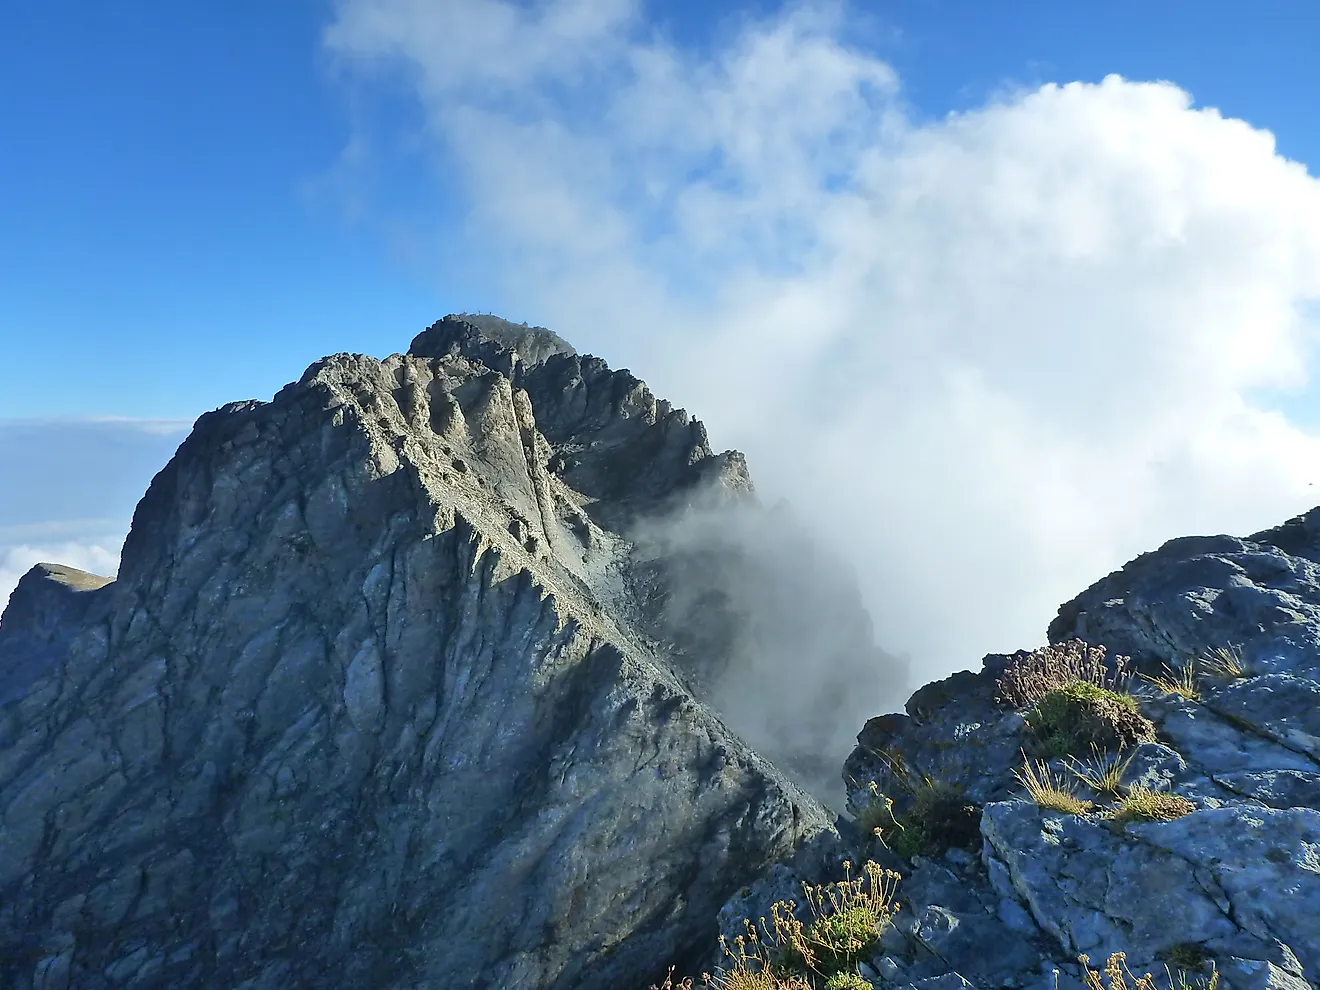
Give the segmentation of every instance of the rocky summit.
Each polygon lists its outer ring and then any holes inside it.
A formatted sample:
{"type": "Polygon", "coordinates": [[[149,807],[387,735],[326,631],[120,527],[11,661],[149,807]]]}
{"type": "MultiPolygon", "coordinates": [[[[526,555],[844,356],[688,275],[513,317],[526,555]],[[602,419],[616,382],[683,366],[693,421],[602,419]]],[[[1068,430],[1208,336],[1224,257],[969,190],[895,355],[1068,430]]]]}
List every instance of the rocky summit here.
{"type": "MultiPolygon", "coordinates": [[[[611,987],[645,984],[660,962],[707,950],[721,903],[768,864],[832,839],[831,814],[742,740],[701,697],[736,659],[737,614],[712,601],[696,616],[675,582],[711,550],[657,537],[656,520],[755,505],[743,457],[712,452],[702,425],[597,358],[580,356],[551,332],[482,317],[444,320],[417,336],[407,355],[326,357],[269,402],[239,402],[204,415],[138,505],[116,582],[45,564],[22,579],[0,627],[0,985],[25,988],[176,987],[611,987]]],[[[859,604],[850,622],[869,635],[859,604]]]]}
{"type": "Polygon", "coordinates": [[[903,666],[877,648],[855,585],[787,511],[761,508],[741,455],[713,451],[701,423],[547,330],[484,316],[451,316],[418,335],[406,355],[325,357],[269,402],[238,402],[203,416],[139,504],[116,581],[45,563],[23,577],[0,621],[0,986],[31,990],[126,988],[641,989],[705,969],[719,990],[1205,989],[1304,990],[1320,981],[1320,509],[1252,537],[1183,537],[1138,558],[1061,607],[1045,646],[1000,656],[915,692],[901,713],[879,714],[905,685],[903,666]]]}

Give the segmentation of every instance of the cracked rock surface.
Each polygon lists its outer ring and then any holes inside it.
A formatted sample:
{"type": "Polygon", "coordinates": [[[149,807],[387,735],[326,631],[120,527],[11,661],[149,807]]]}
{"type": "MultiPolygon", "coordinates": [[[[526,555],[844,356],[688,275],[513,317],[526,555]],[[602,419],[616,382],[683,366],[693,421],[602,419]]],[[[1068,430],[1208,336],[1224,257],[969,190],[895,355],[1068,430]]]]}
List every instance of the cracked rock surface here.
{"type": "Polygon", "coordinates": [[[1014,657],[987,655],[979,672],[960,672],[915,692],[903,713],[872,718],[844,766],[851,810],[861,813],[872,799],[869,784],[892,796],[899,816],[913,803],[908,786],[926,776],[953,786],[982,808],[980,856],[955,849],[933,860],[904,860],[874,843],[858,849],[907,874],[899,932],[867,966],[876,983],[896,987],[928,985],[931,979],[956,977],[979,987],[1080,987],[1079,954],[1100,967],[1113,952],[1125,952],[1132,971],[1162,974],[1166,960],[1200,959],[1192,975],[1217,970],[1223,985],[1236,990],[1307,990],[1320,978],[1320,508],[1244,540],[1226,536],[1181,538],[1138,558],[1062,607],[1048,634],[1054,644],[1076,637],[1132,659],[1138,668],[1153,675],[1219,648],[1239,649],[1240,676],[1202,676],[1195,698],[1167,692],[1145,681],[1132,682],[1141,709],[1156,727],[1157,739],[1126,750],[1122,784],[1170,791],[1193,802],[1196,810],[1170,821],[1119,822],[1103,812],[1104,797],[1069,775],[1069,760],[1052,760],[1051,770],[1095,806],[1087,813],[1071,814],[1037,807],[1013,776],[1030,744],[1024,716],[996,700],[996,680],[1014,657]]]}
{"type": "Polygon", "coordinates": [[[0,627],[0,795],[0,985],[28,990],[127,988],[607,988],[649,985],[664,964],[708,949],[720,905],[765,866],[831,834],[831,814],[742,741],[692,689],[719,654],[687,649],[681,670],[657,620],[665,568],[635,563],[629,527],[702,498],[735,503],[753,498],[741,455],[713,453],[700,422],[540,329],[448,318],[417,337],[408,355],[327,357],[269,402],[238,402],[203,416],[139,505],[114,583],[48,568],[26,576],[0,627]]]}

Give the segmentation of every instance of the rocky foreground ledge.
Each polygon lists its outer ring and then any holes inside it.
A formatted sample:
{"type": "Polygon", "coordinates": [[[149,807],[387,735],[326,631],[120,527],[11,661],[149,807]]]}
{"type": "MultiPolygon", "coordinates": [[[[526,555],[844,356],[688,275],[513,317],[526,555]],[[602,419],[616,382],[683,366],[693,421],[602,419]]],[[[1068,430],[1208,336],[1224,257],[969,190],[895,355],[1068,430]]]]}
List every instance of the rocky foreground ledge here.
{"type": "MultiPolygon", "coordinates": [[[[898,871],[897,913],[823,972],[738,986],[1075,989],[1087,980],[1078,960],[1125,952],[1132,969],[1239,990],[1306,990],[1320,974],[1320,509],[1264,534],[1178,539],[1113,573],[1061,609],[1046,649],[1000,657],[915,692],[903,712],[867,721],[843,769],[852,819],[837,819],[798,784],[815,770],[802,738],[737,730],[719,685],[773,644],[748,633],[746,610],[764,576],[746,546],[779,537],[757,507],[742,457],[712,451],[700,423],[542,328],[451,316],[417,337],[407,355],[327,357],[268,403],[236,403],[204,416],[140,503],[116,582],[45,564],[24,577],[0,623],[0,986],[20,988],[637,988],[723,962],[714,943],[793,898],[803,914],[802,883],[840,879],[847,859],[898,871]],[[752,544],[655,539],[655,523],[693,511],[752,513],[752,544]],[[1013,677],[1064,656],[1086,669],[1077,685],[1013,677]]],[[[810,710],[853,718],[845,699],[879,697],[895,683],[850,589],[814,566],[793,567],[834,598],[835,651],[810,710]]],[[[779,583],[759,598],[780,603],[812,592],[779,583]]]]}
{"type": "Polygon", "coordinates": [[[1121,951],[1133,973],[1156,972],[1163,984],[1205,986],[1212,977],[1237,990],[1305,990],[1320,977],[1320,508],[1274,529],[1243,539],[1224,536],[1177,539],[1138,558],[1062,607],[1048,634],[1056,645],[1080,639],[1108,649],[1104,681],[1132,699],[1146,728],[1127,742],[1072,754],[1052,754],[1035,729],[1048,713],[1005,703],[1004,674],[1032,656],[987,656],[979,673],[963,672],[915,692],[903,713],[869,720],[845,769],[853,811],[896,841],[868,851],[903,873],[904,910],[888,940],[869,955],[866,971],[889,985],[1053,988],[1082,985],[1081,954],[1097,965],[1121,951]],[[914,852],[896,823],[934,834],[942,816],[974,825],[914,852]],[[1056,788],[1039,802],[1021,778],[1028,765],[1056,788]],[[1134,676],[1115,683],[1113,660],[1129,656],[1134,676]]]}

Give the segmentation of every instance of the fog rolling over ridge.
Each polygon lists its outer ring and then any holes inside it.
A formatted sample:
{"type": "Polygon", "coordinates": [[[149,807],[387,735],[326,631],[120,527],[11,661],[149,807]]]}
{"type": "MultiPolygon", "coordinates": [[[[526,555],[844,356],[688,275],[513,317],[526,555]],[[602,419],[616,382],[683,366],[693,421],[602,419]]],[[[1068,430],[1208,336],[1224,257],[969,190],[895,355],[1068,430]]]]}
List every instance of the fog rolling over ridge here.
{"type": "Polygon", "coordinates": [[[671,589],[656,617],[677,642],[680,668],[695,671],[713,705],[749,744],[772,757],[819,797],[841,806],[843,791],[837,767],[854,746],[858,728],[878,712],[900,709],[911,688],[907,661],[879,648],[852,570],[782,504],[770,509],[750,504],[706,504],[639,527],[633,534],[641,557],[656,560],[665,585],[671,589]],[[722,667],[709,671],[710,657],[727,657],[722,667]]]}
{"type": "MultiPolygon", "coordinates": [[[[1309,380],[1320,285],[1320,187],[1304,166],[1278,155],[1272,134],[1203,106],[1175,85],[1119,79],[1004,89],[980,106],[929,121],[909,111],[900,76],[878,56],[849,42],[859,27],[845,7],[802,5],[743,22],[699,53],[670,42],[649,23],[640,4],[548,2],[531,7],[467,0],[430,8],[397,0],[344,0],[325,36],[326,49],[356,86],[410,93],[429,121],[441,182],[462,190],[470,212],[465,236],[445,236],[435,264],[508,318],[543,323],[700,413],[717,445],[743,449],[766,502],[783,498],[855,568],[881,644],[912,656],[916,682],[975,665],[984,653],[1038,645],[1060,602],[1133,555],[1183,533],[1252,532],[1310,507],[1320,448],[1309,422],[1286,412],[1309,380]],[[518,60],[487,58],[490,50],[520,51],[518,60]]],[[[371,187],[347,157],[339,177],[350,189],[371,187]]]]}

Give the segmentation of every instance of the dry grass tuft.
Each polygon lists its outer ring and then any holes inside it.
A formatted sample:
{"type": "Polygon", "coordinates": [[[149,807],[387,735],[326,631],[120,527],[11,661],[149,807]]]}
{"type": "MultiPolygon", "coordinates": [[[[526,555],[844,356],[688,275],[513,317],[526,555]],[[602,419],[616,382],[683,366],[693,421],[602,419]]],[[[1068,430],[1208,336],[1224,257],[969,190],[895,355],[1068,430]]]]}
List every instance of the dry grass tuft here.
{"type": "Polygon", "coordinates": [[[1086,762],[1073,758],[1068,769],[1077,779],[1095,792],[1113,797],[1120,797],[1123,792],[1123,778],[1135,754],[1131,754],[1124,760],[1118,752],[1104,752],[1098,746],[1092,745],[1092,756],[1086,762]]]}
{"type": "Polygon", "coordinates": [[[1111,819],[1121,824],[1136,821],[1170,821],[1196,811],[1196,806],[1190,799],[1165,791],[1156,790],[1143,785],[1133,785],[1111,811],[1111,819]]]}
{"type": "Polygon", "coordinates": [[[1075,815],[1085,814],[1092,809],[1091,803],[1077,797],[1073,789],[1060,780],[1056,779],[1045,763],[1028,760],[1022,769],[1015,772],[1015,776],[1038,806],[1047,809],[1075,815]]]}
{"type": "Polygon", "coordinates": [[[1166,694],[1176,694],[1195,702],[1201,701],[1202,697],[1199,685],[1199,675],[1196,663],[1188,663],[1174,670],[1164,665],[1162,676],[1152,676],[1142,675],[1142,679],[1166,694]]]}
{"type": "Polygon", "coordinates": [[[1106,650],[1104,646],[1091,647],[1079,639],[1039,648],[1009,664],[996,683],[996,696],[999,701],[1018,709],[1033,707],[1048,693],[1076,682],[1112,689],[1120,688],[1128,679],[1129,657],[1115,657],[1111,665],[1106,663],[1106,650]]]}
{"type": "Polygon", "coordinates": [[[1198,661],[1207,676],[1222,679],[1231,680],[1249,676],[1249,672],[1243,660],[1240,647],[1230,645],[1226,647],[1215,647],[1203,654],[1198,661]]]}

